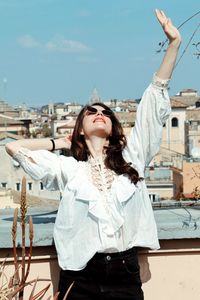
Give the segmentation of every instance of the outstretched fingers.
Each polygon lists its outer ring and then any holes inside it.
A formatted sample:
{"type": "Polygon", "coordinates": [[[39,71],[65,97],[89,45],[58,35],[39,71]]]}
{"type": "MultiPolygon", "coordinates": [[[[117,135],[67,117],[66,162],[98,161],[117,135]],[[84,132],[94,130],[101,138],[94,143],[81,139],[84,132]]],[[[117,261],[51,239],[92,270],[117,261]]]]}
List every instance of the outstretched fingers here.
{"type": "Polygon", "coordinates": [[[162,10],[156,9],[155,12],[157,19],[161,25],[166,35],[169,40],[170,43],[174,42],[172,43],[179,45],[181,41],[181,37],[179,32],[175,26],[173,24],[170,18],[168,18],[162,10]]]}
{"type": "Polygon", "coordinates": [[[165,23],[166,23],[168,19],[163,11],[158,9],[155,9],[155,13],[158,20],[162,27],[163,27],[165,23]]]}

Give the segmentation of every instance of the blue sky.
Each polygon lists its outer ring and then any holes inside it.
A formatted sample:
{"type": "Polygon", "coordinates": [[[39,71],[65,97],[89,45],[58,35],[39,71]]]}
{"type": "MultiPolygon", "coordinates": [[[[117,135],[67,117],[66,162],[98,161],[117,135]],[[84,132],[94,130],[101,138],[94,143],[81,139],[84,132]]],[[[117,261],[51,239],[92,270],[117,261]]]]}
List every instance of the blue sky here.
{"type": "MultiPolygon", "coordinates": [[[[94,87],[96,87],[99,94],[103,100],[114,99],[140,98],[145,88],[149,83],[153,74],[158,67],[162,59],[163,53],[156,54],[159,42],[165,38],[153,12],[155,8],[163,9],[172,20],[174,24],[178,25],[200,9],[199,1],[176,1],[172,0],[164,1],[103,0],[99,1],[91,0],[0,0],[0,26],[1,30],[0,57],[0,98],[5,100],[12,105],[18,105],[25,103],[30,106],[39,106],[52,102],[59,102],[76,101],[82,103],[87,102],[94,87]]],[[[193,55],[195,48],[191,45],[177,67],[170,85],[170,95],[174,95],[184,88],[194,88],[200,92],[200,61],[193,55]]],[[[181,53],[200,20],[200,14],[185,25],[181,30],[183,41],[180,51],[181,53]]],[[[200,41],[200,29],[194,38],[193,42],[200,41]]]]}

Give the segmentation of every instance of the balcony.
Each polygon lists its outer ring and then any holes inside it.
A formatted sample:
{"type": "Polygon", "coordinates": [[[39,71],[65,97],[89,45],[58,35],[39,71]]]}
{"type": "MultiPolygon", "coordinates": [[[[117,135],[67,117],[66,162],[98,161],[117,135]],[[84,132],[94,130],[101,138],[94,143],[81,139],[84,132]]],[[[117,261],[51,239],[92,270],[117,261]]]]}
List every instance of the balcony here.
{"type": "MultiPolygon", "coordinates": [[[[197,205],[186,207],[171,207],[154,210],[154,212],[158,228],[158,232],[161,248],[156,251],[144,249],[140,249],[139,256],[145,300],[167,300],[171,299],[184,300],[199,300],[200,291],[199,280],[200,248],[199,240],[200,232],[199,206],[197,205]]],[[[34,232],[32,262],[28,279],[43,278],[49,279],[52,283],[48,293],[43,298],[43,300],[53,299],[53,295],[57,289],[59,270],[56,253],[53,243],[52,233],[56,212],[50,209],[46,212],[29,210],[27,215],[31,214],[33,218],[34,232]]],[[[13,215],[13,211],[9,209],[4,211],[3,215],[1,210],[0,221],[1,234],[0,237],[0,258],[2,262],[7,257],[6,265],[7,263],[6,271],[8,276],[12,275],[14,270],[13,263],[12,244],[11,231],[13,215]]],[[[21,241],[20,230],[20,226],[18,226],[17,243],[19,251],[21,241]]],[[[46,286],[49,282],[38,282],[37,289],[40,290],[46,286]]],[[[31,288],[25,288],[25,296],[27,292],[27,300],[31,288]]]]}

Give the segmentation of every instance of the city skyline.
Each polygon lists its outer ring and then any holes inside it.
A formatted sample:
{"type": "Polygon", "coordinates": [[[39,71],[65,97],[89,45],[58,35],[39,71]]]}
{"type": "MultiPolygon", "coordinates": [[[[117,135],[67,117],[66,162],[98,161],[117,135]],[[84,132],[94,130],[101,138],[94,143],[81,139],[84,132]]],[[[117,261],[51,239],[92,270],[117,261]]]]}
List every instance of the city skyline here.
{"type": "MultiPolygon", "coordinates": [[[[173,22],[177,26],[199,10],[198,3],[185,1],[176,3],[171,0],[166,3],[162,1],[148,1],[115,0],[96,2],[89,0],[68,1],[60,0],[27,1],[23,0],[0,0],[0,16],[2,32],[0,54],[0,99],[4,100],[13,106],[25,103],[29,106],[41,106],[53,102],[60,102],[75,101],[83,104],[88,101],[93,89],[97,89],[102,100],[140,98],[144,90],[150,82],[153,74],[159,66],[164,53],[155,53],[159,48],[159,42],[166,40],[153,12],[155,8],[163,9],[173,22]]],[[[175,70],[169,92],[171,96],[177,94],[180,90],[190,88],[200,91],[199,60],[195,56],[196,48],[191,44],[200,41],[200,34],[198,30],[186,52],[175,70]]],[[[183,41],[180,51],[181,55],[199,22],[199,14],[180,29],[183,41]]]]}

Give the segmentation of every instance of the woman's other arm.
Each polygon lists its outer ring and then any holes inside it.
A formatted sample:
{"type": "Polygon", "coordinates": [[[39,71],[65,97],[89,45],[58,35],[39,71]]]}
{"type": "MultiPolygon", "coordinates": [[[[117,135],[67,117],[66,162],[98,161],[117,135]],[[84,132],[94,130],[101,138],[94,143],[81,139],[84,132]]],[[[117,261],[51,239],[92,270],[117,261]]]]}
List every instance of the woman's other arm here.
{"type": "MultiPolygon", "coordinates": [[[[43,139],[26,139],[14,141],[6,144],[6,150],[9,155],[13,157],[18,152],[20,148],[25,148],[31,150],[47,150],[52,151],[53,147],[53,143],[50,138],[48,138],[43,139]]],[[[67,137],[63,137],[65,138],[53,139],[55,147],[54,151],[55,150],[64,149],[70,149],[71,145],[70,139],[67,137]]]]}

